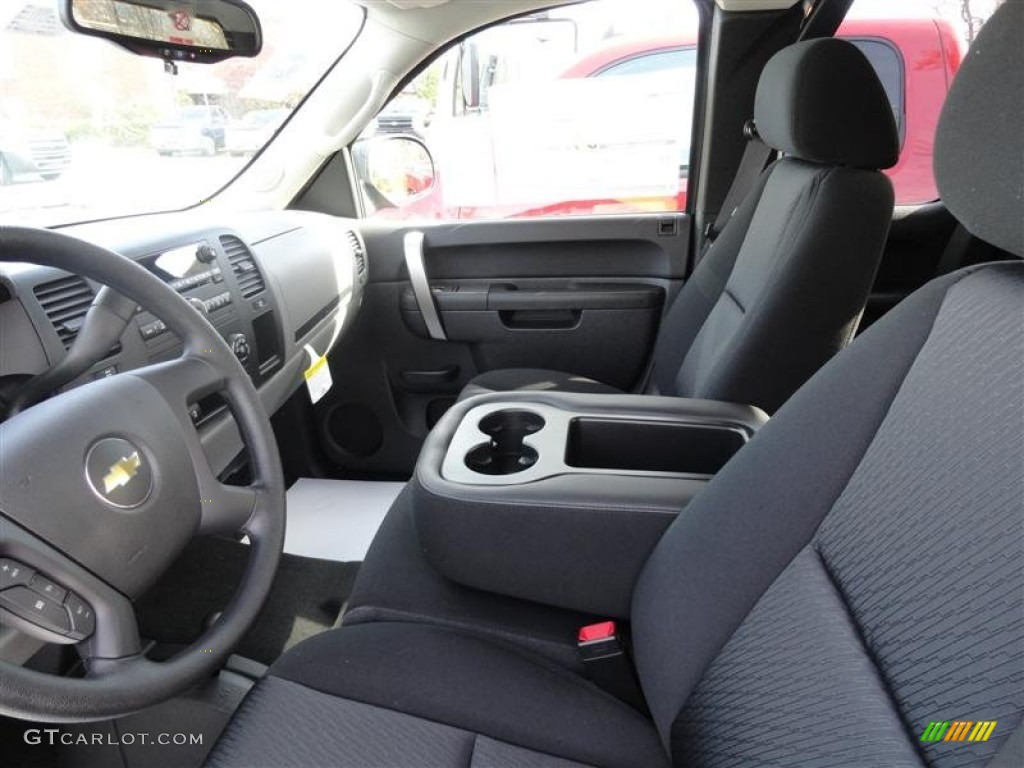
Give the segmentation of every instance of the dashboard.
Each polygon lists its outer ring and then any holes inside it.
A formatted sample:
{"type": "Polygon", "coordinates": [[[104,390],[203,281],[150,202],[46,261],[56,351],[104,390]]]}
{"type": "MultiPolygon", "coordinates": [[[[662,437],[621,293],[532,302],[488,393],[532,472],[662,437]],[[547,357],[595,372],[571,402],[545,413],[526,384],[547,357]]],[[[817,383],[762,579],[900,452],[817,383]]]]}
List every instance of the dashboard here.
{"type": "MultiPolygon", "coordinates": [[[[133,259],[169,285],[210,321],[234,352],[254,383],[268,414],[272,414],[303,384],[303,371],[317,358],[328,353],[356,317],[367,276],[364,244],[353,222],[319,214],[302,212],[271,212],[220,217],[189,211],[65,227],[61,232],[95,243],[133,259]]],[[[0,264],[0,376],[40,373],[58,361],[71,346],[99,286],[83,277],[31,264],[0,264]]],[[[107,356],[67,388],[179,356],[182,345],[161,319],[140,308],[123,335],[107,356]]],[[[228,469],[244,448],[232,418],[216,395],[189,407],[215,473],[228,469]]]]}

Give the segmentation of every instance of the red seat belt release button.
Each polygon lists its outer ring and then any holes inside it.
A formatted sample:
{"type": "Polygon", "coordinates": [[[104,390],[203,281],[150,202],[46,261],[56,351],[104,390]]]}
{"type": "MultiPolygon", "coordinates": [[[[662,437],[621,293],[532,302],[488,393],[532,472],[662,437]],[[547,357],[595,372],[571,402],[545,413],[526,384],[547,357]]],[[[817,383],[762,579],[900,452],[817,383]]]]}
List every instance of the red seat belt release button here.
{"type": "Polygon", "coordinates": [[[578,635],[578,641],[580,645],[612,639],[616,638],[617,632],[615,621],[607,621],[599,623],[585,626],[580,629],[578,635]]]}

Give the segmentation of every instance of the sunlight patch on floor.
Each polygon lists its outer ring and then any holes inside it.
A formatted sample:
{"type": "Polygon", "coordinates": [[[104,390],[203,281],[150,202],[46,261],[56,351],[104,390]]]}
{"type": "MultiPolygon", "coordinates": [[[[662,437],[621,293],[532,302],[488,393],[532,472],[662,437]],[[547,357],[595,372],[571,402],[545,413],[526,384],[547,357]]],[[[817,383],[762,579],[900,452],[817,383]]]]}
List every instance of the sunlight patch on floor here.
{"type": "Polygon", "coordinates": [[[289,489],[287,494],[288,516],[284,551],[291,554],[343,562],[362,561],[373,538],[385,515],[404,484],[397,482],[378,482],[301,478],[289,489]]]}

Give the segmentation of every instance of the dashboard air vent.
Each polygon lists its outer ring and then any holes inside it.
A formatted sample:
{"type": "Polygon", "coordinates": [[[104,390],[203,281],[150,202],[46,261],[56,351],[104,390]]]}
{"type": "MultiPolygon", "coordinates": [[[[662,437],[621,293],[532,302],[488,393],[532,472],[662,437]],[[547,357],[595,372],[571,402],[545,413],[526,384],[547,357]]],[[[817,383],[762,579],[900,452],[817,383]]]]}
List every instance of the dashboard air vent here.
{"type": "Polygon", "coordinates": [[[220,238],[220,243],[225,252],[243,297],[249,299],[265,291],[265,282],[251,253],[245,244],[237,237],[226,235],[220,238]]]}
{"type": "Polygon", "coordinates": [[[70,348],[82,325],[85,316],[94,298],[93,291],[82,277],[75,276],[63,278],[37,285],[34,289],[34,294],[66,349],[70,348]]]}
{"type": "Polygon", "coordinates": [[[366,258],[365,251],[360,240],[354,231],[347,232],[347,238],[351,247],[354,260],[355,260],[357,272],[360,277],[364,276],[366,272],[366,258]]]}

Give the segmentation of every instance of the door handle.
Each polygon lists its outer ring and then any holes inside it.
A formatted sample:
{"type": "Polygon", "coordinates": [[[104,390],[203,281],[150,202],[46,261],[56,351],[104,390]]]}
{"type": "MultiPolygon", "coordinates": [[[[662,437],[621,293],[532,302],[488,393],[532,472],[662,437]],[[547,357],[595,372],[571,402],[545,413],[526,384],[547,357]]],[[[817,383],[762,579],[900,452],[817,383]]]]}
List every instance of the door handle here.
{"type": "Polygon", "coordinates": [[[425,237],[422,231],[412,231],[405,234],[403,246],[406,265],[415,298],[418,305],[427,330],[432,339],[443,341],[447,340],[430,287],[424,264],[423,251],[425,237]]]}

